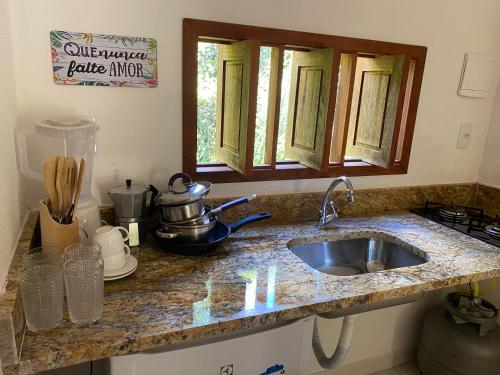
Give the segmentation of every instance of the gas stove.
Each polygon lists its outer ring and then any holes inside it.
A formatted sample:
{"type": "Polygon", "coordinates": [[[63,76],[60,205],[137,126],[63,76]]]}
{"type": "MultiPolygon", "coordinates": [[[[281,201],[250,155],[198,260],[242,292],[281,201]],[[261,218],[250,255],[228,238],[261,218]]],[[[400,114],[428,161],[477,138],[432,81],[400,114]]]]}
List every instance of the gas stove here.
{"type": "Polygon", "coordinates": [[[495,246],[500,247],[500,218],[497,214],[495,218],[485,215],[482,209],[453,205],[449,205],[431,202],[426,202],[425,207],[416,209],[409,210],[418,215],[451,228],[495,246]]]}

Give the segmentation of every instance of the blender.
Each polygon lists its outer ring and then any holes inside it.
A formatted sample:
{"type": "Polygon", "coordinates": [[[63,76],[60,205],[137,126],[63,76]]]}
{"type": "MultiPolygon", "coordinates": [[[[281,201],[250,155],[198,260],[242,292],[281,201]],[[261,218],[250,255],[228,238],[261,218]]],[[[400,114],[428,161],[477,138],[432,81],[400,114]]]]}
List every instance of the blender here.
{"type": "Polygon", "coordinates": [[[33,131],[17,131],[17,141],[19,157],[19,167],[22,174],[37,181],[43,181],[42,173],[45,160],[54,155],[71,156],[78,162],[83,158],[86,163],[85,173],[79,202],[76,208],[76,215],[80,226],[86,234],[87,240],[91,238],[96,229],[101,226],[100,212],[96,199],[91,196],[91,187],[94,155],[97,146],[96,135],[99,128],[96,123],[94,118],[90,116],[80,116],[79,118],[69,119],[50,119],[35,122],[33,131]]]}

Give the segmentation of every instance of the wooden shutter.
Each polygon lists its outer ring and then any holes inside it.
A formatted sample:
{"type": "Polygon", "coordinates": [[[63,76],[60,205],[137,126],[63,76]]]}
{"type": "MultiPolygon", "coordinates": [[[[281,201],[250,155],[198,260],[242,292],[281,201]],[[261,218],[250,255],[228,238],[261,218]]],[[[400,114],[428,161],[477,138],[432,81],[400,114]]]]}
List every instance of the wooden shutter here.
{"type": "Polygon", "coordinates": [[[349,122],[348,138],[346,149],[346,158],[358,158],[371,164],[387,168],[391,166],[390,156],[400,87],[404,60],[404,56],[381,56],[377,57],[358,57],[356,64],[356,69],[349,122]]]}
{"type": "Polygon", "coordinates": [[[327,114],[332,74],[333,54],[333,49],[321,49],[307,52],[300,52],[294,51],[293,56],[290,89],[290,94],[286,132],[285,155],[287,159],[298,160],[302,165],[318,170],[322,169],[323,152],[325,144],[327,114]]]}
{"type": "Polygon", "coordinates": [[[226,45],[219,45],[218,50],[217,124],[216,139],[216,158],[242,174],[250,173],[252,165],[253,153],[253,134],[255,127],[255,106],[257,87],[258,68],[259,46],[255,41],[242,41],[226,45]]]}

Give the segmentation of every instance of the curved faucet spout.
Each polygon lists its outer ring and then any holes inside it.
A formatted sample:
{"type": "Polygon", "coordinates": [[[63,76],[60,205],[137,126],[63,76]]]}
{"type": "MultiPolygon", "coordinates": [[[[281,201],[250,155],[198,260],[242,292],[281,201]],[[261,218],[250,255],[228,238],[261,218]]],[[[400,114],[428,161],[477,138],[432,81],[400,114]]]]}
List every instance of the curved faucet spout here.
{"type": "Polygon", "coordinates": [[[342,176],[334,179],[327,190],[323,199],[322,204],[320,211],[320,217],[318,223],[318,227],[321,229],[325,227],[329,223],[333,221],[338,215],[338,211],[335,206],[332,197],[331,199],[331,194],[339,183],[343,183],[346,184],[348,201],[350,202],[354,202],[354,190],[351,182],[349,178],[345,176],[342,176]],[[329,215],[326,208],[330,206],[331,213],[329,215]]]}

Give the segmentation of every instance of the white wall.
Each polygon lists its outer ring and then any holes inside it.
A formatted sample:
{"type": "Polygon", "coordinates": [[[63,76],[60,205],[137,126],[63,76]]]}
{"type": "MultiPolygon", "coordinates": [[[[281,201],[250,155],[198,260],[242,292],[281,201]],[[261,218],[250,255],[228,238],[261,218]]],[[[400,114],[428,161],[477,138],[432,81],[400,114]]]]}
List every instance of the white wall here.
{"type": "Polygon", "coordinates": [[[0,0],[0,119],[0,174],[1,178],[0,189],[0,295],[2,292],[5,278],[10,264],[11,256],[16,245],[19,232],[24,219],[23,210],[24,205],[20,192],[20,183],[16,165],[13,131],[16,123],[17,113],[14,66],[12,56],[12,44],[8,5],[7,0],[0,0]]]}
{"type": "MultiPolygon", "coordinates": [[[[35,120],[56,115],[90,113],[96,116],[101,126],[95,176],[96,191],[104,203],[109,203],[103,192],[126,177],[139,178],[163,187],[171,174],[181,169],[181,23],[182,17],[189,17],[367,38],[424,45],[429,48],[417,120],[409,172],[405,175],[355,178],[353,183],[359,188],[477,181],[480,162],[493,104],[493,95],[485,99],[470,99],[457,96],[456,91],[465,52],[479,52],[498,55],[500,44],[500,3],[496,0],[483,0],[472,2],[466,0],[418,1],[378,0],[376,6],[369,0],[346,0],[309,2],[301,0],[262,0],[244,1],[200,0],[152,0],[139,2],[130,0],[86,1],[49,0],[43,1],[11,0],[14,32],[16,72],[19,93],[20,125],[27,128],[35,120]],[[155,89],[84,87],[67,87],[53,84],[49,48],[49,33],[51,29],[152,37],[158,40],[159,87],[155,89]],[[459,122],[474,122],[474,131],[470,149],[460,150],[455,148],[459,122]]],[[[268,193],[325,190],[329,179],[217,185],[211,196],[233,196],[249,192],[268,193]]]]}
{"type": "Polygon", "coordinates": [[[492,186],[500,187],[500,93],[497,89],[496,101],[488,133],[480,171],[479,182],[492,186]]]}

